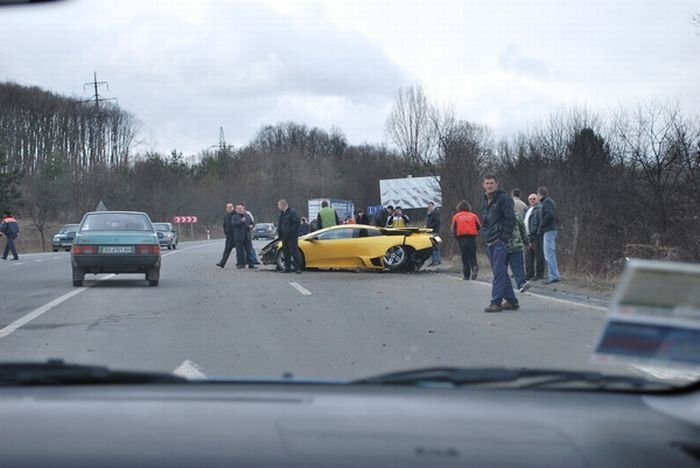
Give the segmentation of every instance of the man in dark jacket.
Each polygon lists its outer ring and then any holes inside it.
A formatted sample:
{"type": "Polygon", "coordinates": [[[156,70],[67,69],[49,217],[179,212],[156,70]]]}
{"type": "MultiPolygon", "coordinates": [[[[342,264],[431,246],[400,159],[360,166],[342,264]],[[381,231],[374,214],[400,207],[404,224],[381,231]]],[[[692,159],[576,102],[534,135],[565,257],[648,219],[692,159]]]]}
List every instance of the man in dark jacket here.
{"type": "Polygon", "coordinates": [[[12,260],[19,260],[16,248],[14,242],[19,232],[19,226],[16,220],[10,211],[5,211],[5,215],[0,225],[0,231],[6,238],[6,245],[3,254],[2,259],[7,260],[8,255],[11,251],[13,257],[12,260]]]}
{"type": "Polygon", "coordinates": [[[546,284],[555,283],[560,281],[556,252],[556,240],[558,232],[558,221],[556,205],[552,198],[548,194],[547,187],[541,186],[537,190],[541,207],[540,210],[540,225],[538,231],[542,236],[543,242],[544,259],[547,265],[548,274],[548,278],[544,283],[546,284]]]}
{"type": "Polygon", "coordinates": [[[221,260],[215,264],[221,268],[224,268],[228,258],[235,245],[232,226],[231,225],[231,219],[234,213],[234,206],[231,202],[226,205],[226,213],[223,219],[223,228],[226,239],[225,248],[221,260]]]}
{"type": "Polygon", "coordinates": [[[231,219],[231,227],[233,234],[233,238],[236,249],[237,261],[236,266],[240,269],[245,268],[246,263],[250,269],[256,268],[252,258],[248,255],[252,247],[252,238],[251,229],[252,221],[247,214],[243,204],[237,204],[231,219]]]}
{"type": "Polygon", "coordinates": [[[390,205],[385,208],[383,207],[378,210],[374,217],[372,221],[372,225],[379,227],[386,227],[388,218],[393,213],[394,209],[393,206],[390,205]]]}
{"type": "Polygon", "coordinates": [[[525,213],[525,228],[527,231],[527,237],[530,242],[529,246],[525,248],[525,280],[541,280],[544,276],[544,252],[542,249],[542,236],[538,232],[540,228],[540,208],[539,198],[536,193],[532,193],[526,198],[530,206],[525,213]]]}
{"type": "Polygon", "coordinates": [[[499,312],[504,309],[517,310],[519,306],[507,270],[507,258],[506,245],[512,236],[516,221],[513,200],[508,194],[498,188],[498,182],[495,175],[488,174],[484,177],[482,186],[485,192],[482,202],[481,211],[482,227],[481,234],[486,245],[487,253],[491,266],[493,277],[491,299],[490,305],[485,308],[485,312],[499,312]]]}
{"type": "Polygon", "coordinates": [[[301,273],[301,256],[298,247],[298,240],[300,224],[300,218],[296,210],[290,207],[285,199],[278,200],[278,208],[280,212],[278,223],[278,236],[282,242],[282,246],[284,258],[284,273],[291,273],[293,270],[292,266],[295,266],[296,273],[301,273]]]}
{"type": "MultiPolygon", "coordinates": [[[[437,235],[439,234],[441,225],[439,209],[435,207],[434,203],[432,201],[427,203],[427,209],[426,228],[432,229],[430,230],[437,235]]],[[[436,266],[441,264],[441,258],[439,248],[440,247],[436,244],[433,249],[430,266],[436,266]]]]}

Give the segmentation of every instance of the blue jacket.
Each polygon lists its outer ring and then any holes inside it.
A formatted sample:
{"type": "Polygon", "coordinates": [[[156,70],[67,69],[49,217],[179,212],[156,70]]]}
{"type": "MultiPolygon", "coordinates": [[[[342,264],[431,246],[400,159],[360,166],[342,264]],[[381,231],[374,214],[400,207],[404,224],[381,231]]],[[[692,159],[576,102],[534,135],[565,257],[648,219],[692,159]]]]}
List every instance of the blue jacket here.
{"type": "Polygon", "coordinates": [[[539,235],[549,231],[554,231],[558,230],[558,217],[555,203],[551,197],[545,197],[540,200],[541,207],[540,210],[540,225],[538,231],[539,235]]]}
{"type": "Polygon", "coordinates": [[[495,192],[491,198],[485,194],[482,201],[481,210],[481,216],[482,226],[481,235],[486,243],[490,244],[498,240],[508,243],[513,233],[516,223],[516,219],[513,200],[507,193],[499,189],[495,192]]]}

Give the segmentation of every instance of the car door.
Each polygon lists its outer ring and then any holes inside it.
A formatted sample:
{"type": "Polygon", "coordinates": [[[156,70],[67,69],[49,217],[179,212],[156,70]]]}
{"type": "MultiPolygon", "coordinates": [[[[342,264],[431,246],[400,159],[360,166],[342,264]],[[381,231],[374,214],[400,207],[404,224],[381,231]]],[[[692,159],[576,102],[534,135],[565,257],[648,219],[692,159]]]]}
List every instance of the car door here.
{"type": "Polygon", "coordinates": [[[354,268],[362,265],[356,254],[357,240],[353,236],[354,230],[351,228],[340,227],[319,233],[318,235],[301,241],[300,246],[305,255],[306,266],[314,268],[354,268]]]}

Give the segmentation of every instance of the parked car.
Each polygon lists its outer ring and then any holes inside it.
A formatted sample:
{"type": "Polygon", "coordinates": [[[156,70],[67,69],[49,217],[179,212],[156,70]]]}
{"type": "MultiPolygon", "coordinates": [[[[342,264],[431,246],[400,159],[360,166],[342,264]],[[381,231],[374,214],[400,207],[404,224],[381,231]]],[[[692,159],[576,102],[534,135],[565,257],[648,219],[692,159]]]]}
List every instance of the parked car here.
{"type": "Polygon", "coordinates": [[[57,252],[58,250],[63,249],[70,252],[76,232],[80,224],[64,224],[53,237],[52,242],[52,248],[53,252],[57,252]]]}
{"type": "Polygon", "coordinates": [[[165,246],[170,250],[172,249],[176,249],[179,241],[178,235],[176,230],[171,223],[152,223],[156,231],[160,245],[165,246]]]}
{"type": "Polygon", "coordinates": [[[150,286],[158,286],[161,266],[160,244],[150,219],[146,213],[127,211],[98,211],[85,214],[75,237],[71,254],[73,285],[77,287],[82,286],[85,273],[143,273],[150,286]]]}
{"type": "MultiPolygon", "coordinates": [[[[431,255],[435,245],[441,242],[440,238],[429,229],[415,228],[405,228],[397,229],[360,225],[340,225],[322,229],[300,237],[299,244],[302,260],[302,268],[355,269],[381,269],[411,271],[419,269],[431,255]]],[[[281,241],[275,240],[264,247],[261,252],[263,263],[277,265],[278,270],[283,268],[284,259],[281,241]]]]}
{"type": "Polygon", "coordinates": [[[277,232],[275,225],[272,223],[257,223],[254,228],[253,233],[253,240],[262,239],[266,239],[271,240],[276,238],[277,232]]]}

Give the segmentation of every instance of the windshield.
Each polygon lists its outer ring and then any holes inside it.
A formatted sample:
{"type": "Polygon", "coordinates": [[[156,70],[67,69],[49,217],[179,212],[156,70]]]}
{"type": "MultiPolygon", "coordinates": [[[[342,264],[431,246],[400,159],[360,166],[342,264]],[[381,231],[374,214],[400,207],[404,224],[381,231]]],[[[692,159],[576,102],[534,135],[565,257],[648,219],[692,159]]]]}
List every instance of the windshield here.
{"type": "Polygon", "coordinates": [[[60,234],[64,234],[69,232],[73,232],[77,230],[79,226],[78,224],[68,224],[70,225],[65,225],[60,228],[58,232],[60,234]]]}
{"type": "Polygon", "coordinates": [[[524,2],[324,1],[103,1],[71,0],[36,6],[2,7],[0,26],[0,210],[15,219],[20,233],[0,236],[0,249],[12,241],[0,266],[4,296],[0,316],[0,362],[61,359],[68,363],[211,377],[282,377],[351,380],[420,368],[499,368],[602,372],[683,385],[698,379],[696,282],[663,276],[644,282],[641,308],[659,296],[668,302],[631,317],[656,317],[658,328],[641,330],[608,314],[630,305],[615,298],[626,268],[634,258],[696,266],[700,258],[700,181],[699,6],[683,1],[636,4],[615,2],[524,2]],[[81,218],[75,243],[52,237],[81,218]],[[682,342],[683,353],[665,352],[682,342]]]}

